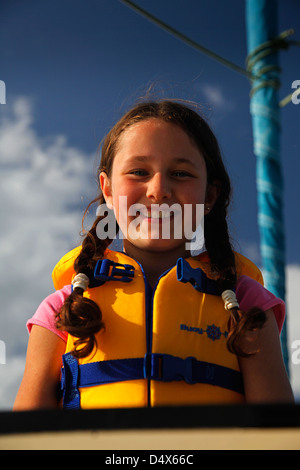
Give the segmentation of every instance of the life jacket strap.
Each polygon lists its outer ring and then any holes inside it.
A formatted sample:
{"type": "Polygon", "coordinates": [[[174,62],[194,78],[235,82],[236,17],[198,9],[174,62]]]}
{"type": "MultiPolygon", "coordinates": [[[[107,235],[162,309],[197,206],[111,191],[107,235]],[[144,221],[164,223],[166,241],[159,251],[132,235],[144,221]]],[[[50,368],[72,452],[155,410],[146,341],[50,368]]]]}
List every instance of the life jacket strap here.
{"type": "Polygon", "coordinates": [[[127,264],[123,264],[115,262],[109,259],[100,259],[96,264],[94,271],[94,282],[95,286],[99,286],[103,284],[107,281],[116,281],[127,282],[125,283],[131,282],[134,276],[134,272],[135,270],[134,266],[127,264]]]}
{"type": "Polygon", "coordinates": [[[232,369],[198,360],[192,356],[185,359],[166,354],[148,353],[142,358],[119,359],[113,360],[103,361],[79,365],[77,360],[70,352],[63,356],[63,367],[62,372],[61,387],[63,391],[63,402],[64,408],[80,408],[80,397],[79,388],[88,387],[129,380],[133,380],[146,379],[167,382],[184,380],[188,384],[202,383],[222,387],[243,394],[244,392],[243,382],[241,373],[232,369]]]}
{"type": "Polygon", "coordinates": [[[229,389],[240,393],[244,393],[242,377],[241,373],[232,369],[203,361],[199,361],[193,357],[189,357],[185,359],[167,354],[145,354],[144,361],[144,378],[166,382],[177,381],[183,380],[187,383],[191,385],[198,383],[207,384],[229,389]]]}
{"type": "Polygon", "coordinates": [[[118,281],[128,283],[132,281],[134,277],[135,271],[135,267],[131,265],[127,264],[118,263],[113,261],[109,259],[102,259],[97,261],[94,271],[93,279],[90,280],[89,288],[100,287],[108,281],[118,281]]]}

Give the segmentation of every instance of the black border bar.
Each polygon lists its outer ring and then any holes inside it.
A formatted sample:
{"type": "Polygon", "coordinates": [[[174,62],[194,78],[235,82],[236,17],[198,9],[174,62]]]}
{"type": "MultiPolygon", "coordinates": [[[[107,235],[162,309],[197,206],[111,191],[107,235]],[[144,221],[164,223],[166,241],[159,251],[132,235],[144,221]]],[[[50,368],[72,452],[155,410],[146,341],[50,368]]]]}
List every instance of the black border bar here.
{"type": "Polygon", "coordinates": [[[295,428],[300,427],[300,405],[227,405],[218,406],[163,407],[151,408],[77,410],[53,410],[14,412],[6,411],[0,413],[0,435],[27,433],[67,431],[98,430],[170,429],[221,428],[295,428]]]}

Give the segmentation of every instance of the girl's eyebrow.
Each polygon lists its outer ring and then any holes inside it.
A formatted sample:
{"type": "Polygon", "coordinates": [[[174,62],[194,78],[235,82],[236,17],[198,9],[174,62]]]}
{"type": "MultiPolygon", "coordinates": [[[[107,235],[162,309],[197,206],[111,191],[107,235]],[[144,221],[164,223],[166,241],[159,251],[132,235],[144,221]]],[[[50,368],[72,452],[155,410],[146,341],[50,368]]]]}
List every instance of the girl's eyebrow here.
{"type": "Polygon", "coordinates": [[[196,167],[195,163],[191,160],[187,158],[183,157],[179,157],[175,159],[174,158],[174,162],[180,164],[180,163],[187,164],[188,164],[196,168],[196,167]]]}
{"type": "Polygon", "coordinates": [[[132,162],[138,161],[136,162],[142,162],[151,160],[152,157],[150,156],[132,156],[129,160],[130,164],[132,162]]]}
{"type": "MultiPolygon", "coordinates": [[[[176,157],[178,158],[174,158],[173,162],[177,164],[188,164],[196,168],[196,167],[195,163],[191,160],[187,158],[183,157],[176,157]]],[[[138,156],[138,155],[130,158],[129,161],[130,163],[139,162],[144,162],[151,161],[152,157],[150,156],[138,156]]]]}

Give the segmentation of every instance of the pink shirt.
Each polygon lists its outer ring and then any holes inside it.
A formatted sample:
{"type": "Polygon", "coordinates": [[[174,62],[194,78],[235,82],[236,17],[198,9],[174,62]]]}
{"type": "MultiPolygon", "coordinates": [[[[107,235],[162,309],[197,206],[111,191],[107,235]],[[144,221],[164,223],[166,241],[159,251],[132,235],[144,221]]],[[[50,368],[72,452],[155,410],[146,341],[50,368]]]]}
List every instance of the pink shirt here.
{"type": "MultiPolygon", "coordinates": [[[[261,284],[247,276],[241,276],[238,281],[236,291],[236,296],[242,311],[246,311],[256,306],[264,311],[266,311],[272,308],[277,321],[279,332],[281,332],[285,316],[285,305],[283,301],[275,296],[262,286],[261,284]]],[[[33,325],[41,326],[49,330],[59,336],[62,340],[67,341],[68,333],[56,329],[55,322],[55,316],[57,311],[59,311],[65,300],[71,294],[71,286],[68,285],[48,296],[40,305],[32,318],[27,323],[27,327],[30,334],[33,325]]]]}

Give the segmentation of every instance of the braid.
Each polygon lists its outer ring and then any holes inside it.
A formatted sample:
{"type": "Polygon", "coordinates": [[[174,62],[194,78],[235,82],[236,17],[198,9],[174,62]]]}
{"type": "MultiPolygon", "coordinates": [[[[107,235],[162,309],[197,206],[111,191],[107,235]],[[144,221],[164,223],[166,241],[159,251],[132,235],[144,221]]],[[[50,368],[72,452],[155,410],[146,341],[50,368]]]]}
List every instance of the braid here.
{"type": "MultiPolygon", "coordinates": [[[[227,290],[234,290],[237,282],[237,273],[234,253],[231,246],[226,218],[226,210],[220,208],[220,204],[216,204],[211,213],[206,216],[205,227],[205,242],[211,265],[212,273],[217,276],[218,287],[220,295],[227,290]]],[[[255,353],[245,353],[240,345],[246,331],[253,331],[262,328],[266,321],[266,314],[260,308],[253,308],[246,312],[241,311],[239,308],[235,307],[230,310],[229,333],[227,341],[228,350],[232,353],[242,357],[247,357],[255,353]]]]}
{"type": "Polygon", "coordinates": [[[228,227],[226,217],[226,210],[218,200],[211,213],[206,215],[204,228],[205,230],[205,245],[209,255],[210,259],[212,273],[217,277],[220,287],[220,291],[228,289],[232,290],[235,286],[237,279],[235,262],[235,258],[229,238],[228,227]]]}
{"type": "MultiPolygon", "coordinates": [[[[234,290],[236,286],[238,278],[235,257],[232,247],[228,230],[227,219],[227,212],[231,197],[232,190],[230,180],[222,159],[221,152],[216,137],[207,123],[199,116],[197,126],[193,131],[193,137],[195,141],[202,153],[206,163],[208,184],[208,188],[215,185],[219,186],[219,195],[211,211],[205,216],[204,233],[206,249],[209,255],[212,273],[217,280],[220,295],[227,290],[234,290]]],[[[245,313],[235,307],[230,310],[231,316],[229,323],[229,333],[227,342],[227,346],[230,352],[240,356],[249,356],[240,348],[240,342],[245,332],[257,329],[262,328],[266,320],[266,316],[264,312],[256,307],[245,313]]]]}
{"type": "MultiPolygon", "coordinates": [[[[88,298],[83,296],[84,291],[80,287],[76,287],[66,300],[57,315],[57,321],[56,325],[58,329],[62,330],[79,339],[75,340],[73,355],[77,358],[82,358],[91,354],[96,344],[95,334],[105,327],[102,321],[102,314],[98,304],[88,298]]],[[[106,249],[112,240],[109,239],[101,240],[97,237],[96,230],[98,223],[105,216],[99,216],[95,220],[91,229],[87,232],[83,241],[81,251],[74,263],[74,269],[76,274],[81,273],[86,274],[91,281],[93,278],[96,262],[103,257],[106,249]]],[[[101,197],[91,202],[85,212],[84,218],[90,206],[90,205],[99,200],[103,202],[103,198],[101,197]]]]}

